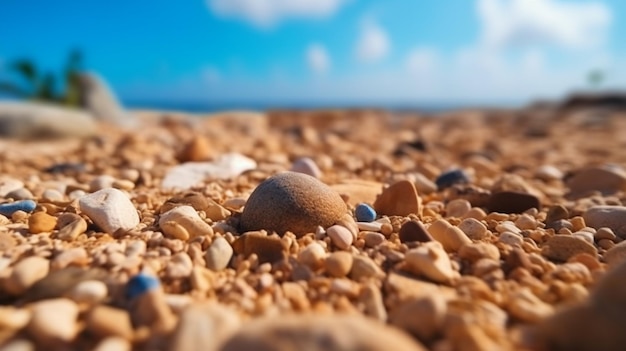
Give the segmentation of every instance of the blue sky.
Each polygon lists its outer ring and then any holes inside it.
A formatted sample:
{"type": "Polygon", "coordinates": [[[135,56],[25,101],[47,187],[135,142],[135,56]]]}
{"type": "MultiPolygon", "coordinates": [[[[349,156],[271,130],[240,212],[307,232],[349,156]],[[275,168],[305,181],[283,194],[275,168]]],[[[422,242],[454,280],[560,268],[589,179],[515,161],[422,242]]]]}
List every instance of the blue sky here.
{"type": "Polygon", "coordinates": [[[434,1],[402,0],[213,0],[55,1],[3,0],[0,9],[0,69],[16,57],[31,57],[47,70],[61,67],[70,49],[77,47],[84,51],[86,67],[101,74],[124,101],[231,104],[262,103],[268,104],[359,105],[482,104],[525,103],[537,98],[558,98],[571,90],[589,88],[585,77],[592,68],[606,71],[605,88],[626,88],[626,2],[619,0],[457,0],[434,1]]]}

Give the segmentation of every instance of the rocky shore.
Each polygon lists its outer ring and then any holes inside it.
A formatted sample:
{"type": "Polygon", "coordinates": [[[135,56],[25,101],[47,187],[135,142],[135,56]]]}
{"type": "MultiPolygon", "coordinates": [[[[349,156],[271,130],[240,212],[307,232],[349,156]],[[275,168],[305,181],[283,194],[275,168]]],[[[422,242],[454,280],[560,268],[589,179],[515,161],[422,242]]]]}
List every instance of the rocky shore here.
{"type": "Polygon", "coordinates": [[[40,141],[0,140],[0,351],[61,350],[270,350],[400,350],[621,350],[625,348],[626,268],[626,143],[626,113],[613,109],[535,107],[517,110],[469,110],[427,115],[370,110],[237,112],[195,117],[135,111],[133,126],[121,128],[97,120],[97,135],[40,141]]]}

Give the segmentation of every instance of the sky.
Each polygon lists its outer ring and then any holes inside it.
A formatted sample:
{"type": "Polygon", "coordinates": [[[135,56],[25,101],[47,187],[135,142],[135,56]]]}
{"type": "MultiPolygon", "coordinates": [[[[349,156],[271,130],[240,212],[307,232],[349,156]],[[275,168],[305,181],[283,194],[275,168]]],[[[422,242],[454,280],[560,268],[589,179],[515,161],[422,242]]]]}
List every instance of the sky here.
{"type": "Polygon", "coordinates": [[[233,107],[254,104],[273,106],[305,105],[324,106],[354,105],[359,106],[495,105],[524,104],[540,99],[558,99],[572,91],[626,88],[626,1],[620,0],[201,0],[166,1],[162,0],[103,1],[90,0],[1,0],[0,12],[0,78],[11,78],[7,68],[12,59],[30,57],[44,70],[60,70],[73,47],[83,51],[86,68],[101,75],[124,102],[131,104],[215,104],[233,107]],[[605,77],[599,87],[592,87],[587,78],[591,70],[601,70],[605,77]]]}

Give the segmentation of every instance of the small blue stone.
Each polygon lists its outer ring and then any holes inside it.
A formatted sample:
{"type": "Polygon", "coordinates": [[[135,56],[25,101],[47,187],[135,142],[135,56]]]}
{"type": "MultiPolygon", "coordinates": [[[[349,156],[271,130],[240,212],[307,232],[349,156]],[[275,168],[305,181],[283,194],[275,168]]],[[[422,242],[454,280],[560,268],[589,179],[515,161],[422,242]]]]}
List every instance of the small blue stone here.
{"type": "Polygon", "coordinates": [[[148,275],[142,274],[138,274],[130,279],[127,284],[126,289],[126,295],[129,299],[133,299],[151,290],[158,288],[160,284],[159,280],[155,277],[148,275]]]}
{"type": "Polygon", "coordinates": [[[367,204],[361,203],[356,206],[355,211],[355,215],[358,222],[371,222],[375,220],[377,215],[375,210],[367,204]]]}
{"type": "Polygon", "coordinates": [[[439,190],[441,190],[452,186],[456,184],[469,183],[469,178],[463,170],[459,169],[455,169],[444,173],[439,176],[435,182],[439,190]]]}
{"type": "Polygon", "coordinates": [[[22,201],[17,201],[10,203],[0,204],[0,214],[6,216],[10,216],[14,213],[21,210],[28,213],[33,212],[36,207],[36,202],[32,200],[20,200],[22,201]]]}

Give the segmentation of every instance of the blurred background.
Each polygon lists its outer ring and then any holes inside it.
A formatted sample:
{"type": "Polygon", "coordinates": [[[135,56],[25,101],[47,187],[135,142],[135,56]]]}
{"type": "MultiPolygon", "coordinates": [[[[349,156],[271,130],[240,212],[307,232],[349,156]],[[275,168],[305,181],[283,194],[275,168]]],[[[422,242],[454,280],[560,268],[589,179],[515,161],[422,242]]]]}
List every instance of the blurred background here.
{"type": "Polygon", "coordinates": [[[626,87],[626,2],[619,0],[470,0],[423,1],[411,0],[198,0],[69,1],[3,0],[0,6],[0,99],[30,98],[49,99],[72,104],[74,72],[88,70],[103,77],[125,107],[175,110],[195,112],[243,108],[261,109],[283,107],[372,107],[429,109],[433,110],[471,106],[521,106],[538,100],[559,99],[572,92],[619,90],[626,87]]]}

